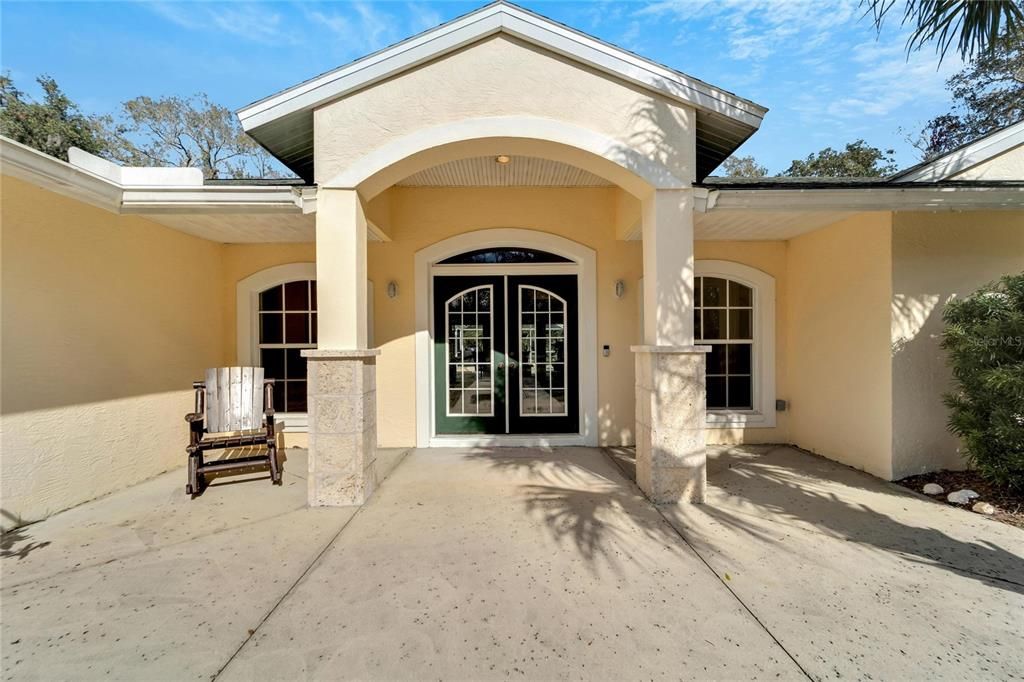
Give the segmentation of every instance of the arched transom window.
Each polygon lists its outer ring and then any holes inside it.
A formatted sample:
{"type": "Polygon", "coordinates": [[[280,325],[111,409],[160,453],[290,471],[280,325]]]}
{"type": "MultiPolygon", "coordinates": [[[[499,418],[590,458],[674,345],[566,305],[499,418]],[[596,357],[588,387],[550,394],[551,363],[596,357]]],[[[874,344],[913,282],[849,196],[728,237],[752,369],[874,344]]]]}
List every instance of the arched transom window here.
{"type": "Polygon", "coordinates": [[[261,291],[258,298],[258,334],[257,347],[259,364],[264,368],[266,377],[275,379],[274,406],[275,411],[290,413],[307,412],[307,378],[306,359],[301,356],[301,350],[317,347],[317,321],[316,280],[296,280],[273,286],[261,291]]]}

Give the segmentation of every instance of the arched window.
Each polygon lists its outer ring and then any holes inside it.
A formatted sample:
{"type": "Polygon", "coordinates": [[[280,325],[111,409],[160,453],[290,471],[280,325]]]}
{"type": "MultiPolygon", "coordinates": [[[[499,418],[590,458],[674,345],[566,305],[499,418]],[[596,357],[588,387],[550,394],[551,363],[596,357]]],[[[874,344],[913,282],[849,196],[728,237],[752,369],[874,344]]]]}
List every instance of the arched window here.
{"type": "Polygon", "coordinates": [[[274,410],[286,413],[301,413],[307,411],[306,359],[301,356],[301,350],[315,348],[317,341],[317,321],[316,280],[302,279],[278,284],[260,291],[258,296],[257,357],[258,364],[264,368],[266,377],[275,379],[274,400],[274,410]]]}
{"type": "Polygon", "coordinates": [[[695,337],[698,344],[712,346],[712,351],[707,355],[706,376],[708,420],[710,425],[725,425],[775,426],[774,349],[774,278],[760,270],[728,261],[696,261],[694,289],[695,337]]]}

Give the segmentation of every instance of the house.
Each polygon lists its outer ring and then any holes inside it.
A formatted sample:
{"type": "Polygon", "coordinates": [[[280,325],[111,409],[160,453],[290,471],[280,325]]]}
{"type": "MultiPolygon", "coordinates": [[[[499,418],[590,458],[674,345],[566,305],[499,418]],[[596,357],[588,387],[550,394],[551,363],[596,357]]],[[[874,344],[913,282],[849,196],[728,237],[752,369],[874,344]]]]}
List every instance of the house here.
{"type": "Polygon", "coordinates": [[[2,140],[2,398],[4,527],[31,521],[183,464],[192,382],[211,366],[261,364],[277,380],[275,403],[286,444],[310,448],[309,502],[314,505],[360,504],[374,492],[376,448],[396,446],[636,445],[639,486],[655,501],[703,500],[707,443],[791,443],[887,479],[962,464],[940,397],[950,381],[938,340],[943,304],[1003,274],[1024,270],[1024,123],[889,179],[729,181],[710,177],[715,168],[759,129],[766,107],[501,1],[247,106],[237,113],[246,131],[300,177],[300,181],[204,181],[196,169],[122,167],[73,149],[69,164],[2,140]]]}

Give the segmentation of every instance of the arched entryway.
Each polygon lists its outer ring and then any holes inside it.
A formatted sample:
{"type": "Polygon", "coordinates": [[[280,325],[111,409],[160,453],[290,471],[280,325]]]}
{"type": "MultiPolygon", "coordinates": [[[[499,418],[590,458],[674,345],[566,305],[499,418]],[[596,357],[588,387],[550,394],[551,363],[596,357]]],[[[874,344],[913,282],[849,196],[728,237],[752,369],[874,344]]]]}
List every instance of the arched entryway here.
{"type": "Polygon", "coordinates": [[[568,239],[536,230],[501,228],[464,233],[441,241],[416,252],[416,337],[417,443],[419,447],[460,445],[597,444],[596,255],[592,249],[568,239]]]}

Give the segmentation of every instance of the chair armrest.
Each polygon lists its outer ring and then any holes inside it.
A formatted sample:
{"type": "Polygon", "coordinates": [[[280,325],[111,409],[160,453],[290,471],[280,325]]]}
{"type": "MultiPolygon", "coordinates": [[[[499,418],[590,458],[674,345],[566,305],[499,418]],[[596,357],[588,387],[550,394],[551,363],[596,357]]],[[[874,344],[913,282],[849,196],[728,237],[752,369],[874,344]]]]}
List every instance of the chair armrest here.
{"type": "Polygon", "coordinates": [[[204,420],[204,415],[199,413],[190,413],[186,415],[185,420],[190,423],[201,422],[204,420]]]}

